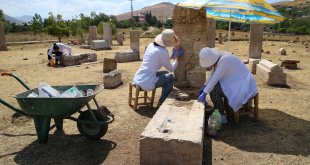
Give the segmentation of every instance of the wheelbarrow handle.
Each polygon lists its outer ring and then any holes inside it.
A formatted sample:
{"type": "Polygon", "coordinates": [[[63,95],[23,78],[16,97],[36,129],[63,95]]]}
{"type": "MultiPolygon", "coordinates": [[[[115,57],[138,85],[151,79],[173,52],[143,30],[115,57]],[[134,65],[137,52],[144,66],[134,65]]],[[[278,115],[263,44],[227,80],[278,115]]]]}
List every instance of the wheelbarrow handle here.
{"type": "Polygon", "coordinates": [[[1,76],[12,76],[13,77],[20,83],[28,90],[30,90],[30,88],[18,77],[14,74],[10,72],[5,72],[1,73],[1,76]]]}
{"type": "Polygon", "coordinates": [[[12,76],[12,73],[10,72],[5,72],[0,74],[2,75],[0,76],[12,76]]]}
{"type": "Polygon", "coordinates": [[[9,103],[5,101],[0,98],[0,103],[11,109],[16,112],[20,114],[26,116],[30,116],[28,114],[15,107],[9,103]]]}

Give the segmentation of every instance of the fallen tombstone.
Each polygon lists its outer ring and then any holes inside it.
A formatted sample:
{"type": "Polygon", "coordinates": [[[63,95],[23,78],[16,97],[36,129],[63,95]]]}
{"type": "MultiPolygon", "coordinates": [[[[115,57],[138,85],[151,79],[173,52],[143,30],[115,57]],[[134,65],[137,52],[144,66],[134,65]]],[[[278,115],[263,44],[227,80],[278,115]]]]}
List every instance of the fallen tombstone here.
{"type": "Polygon", "coordinates": [[[278,65],[271,62],[267,60],[261,60],[258,65],[257,63],[256,71],[256,75],[264,82],[269,85],[278,85],[285,86],[286,84],[286,80],[287,76],[286,73],[284,73],[282,68],[278,65]]]}
{"type": "Polygon", "coordinates": [[[90,43],[90,48],[93,50],[111,50],[109,42],[108,42],[104,40],[92,40],[91,45],[90,43]]]}
{"type": "Polygon", "coordinates": [[[115,57],[116,62],[119,63],[131,62],[135,61],[139,61],[140,59],[139,60],[139,55],[133,50],[128,50],[130,51],[126,51],[116,52],[115,57]]]}
{"type": "Polygon", "coordinates": [[[80,65],[82,63],[92,62],[97,61],[97,54],[95,53],[83,53],[81,54],[74,55],[70,56],[66,55],[61,56],[61,57],[60,61],[62,66],[69,66],[80,65]]]}
{"type": "Polygon", "coordinates": [[[297,69],[297,63],[301,63],[300,62],[299,60],[285,59],[280,59],[281,63],[281,67],[284,67],[288,69],[297,69]]]}

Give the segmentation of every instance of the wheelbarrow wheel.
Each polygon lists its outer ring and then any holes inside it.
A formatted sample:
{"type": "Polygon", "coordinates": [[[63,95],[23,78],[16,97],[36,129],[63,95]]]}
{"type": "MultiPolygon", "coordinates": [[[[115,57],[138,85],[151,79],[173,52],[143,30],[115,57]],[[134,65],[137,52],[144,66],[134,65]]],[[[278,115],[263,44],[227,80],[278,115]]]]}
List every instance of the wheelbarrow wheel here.
{"type": "MultiPolygon", "coordinates": [[[[108,128],[108,124],[104,124],[100,125],[93,123],[95,124],[83,123],[79,123],[78,121],[77,125],[78,131],[79,129],[80,134],[89,139],[93,139],[95,140],[99,139],[104,136],[107,132],[108,128]]],[[[93,118],[89,110],[82,112],[78,118],[78,119],[83,120],[88,120],[93,121],[93,118]]],[[[98,121],[105,121],[104,116],[99,112],[95,110],[93,110],[94,114],[98,121]]]]}

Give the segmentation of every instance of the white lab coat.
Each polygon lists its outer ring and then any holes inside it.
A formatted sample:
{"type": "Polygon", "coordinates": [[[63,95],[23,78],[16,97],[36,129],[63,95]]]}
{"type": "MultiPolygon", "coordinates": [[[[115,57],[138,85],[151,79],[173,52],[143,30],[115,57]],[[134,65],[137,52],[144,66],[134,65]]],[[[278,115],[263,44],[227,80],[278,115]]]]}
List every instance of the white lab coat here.
{"type": "Polygon", "coordinates": [[[205,93],[208,94],[212,91],[215,85],[220,82],[223,92],[227,98],[230,106],[235,112],[239,110],[249,99],[257,94],[257,88],[256,83],[251,73],[241,60],[237,57],[229,53],[224,53],[221,57],[217,64],[216,68],[211,71],[211,74],[205,84],[206,86],[204,90],[205,93]]]}
{"type": "MultiPolygon", "coordinates": [[[[57,43],[55,44],[59,47],[59,51],[62,52],[63,52],[63,54],[73,55],[72,54],[72,48],[62,43],[57,43]]],[[[48,54],[48,56],[52,56],[52,54],[54,51],[53,46],[49,49],[48,54]]]]}
{"type": "Polygon", "coordinates": [[[143,61],[140,68],[139,69],[135,75],[133,81],[134,84],[140,86],[143,90],[147,91],[151,91],[155,88],[155,84],[158,79],[156,76],[157,71],[163,66],[164,67],[169,71],[171,72],[175,70],[178,64],[177,60],[176,60],[171,64],[168,50],[165,48],[160,46],[156,46],[152,43],[150,44],[149,44],[145,51],[143,61]]]}

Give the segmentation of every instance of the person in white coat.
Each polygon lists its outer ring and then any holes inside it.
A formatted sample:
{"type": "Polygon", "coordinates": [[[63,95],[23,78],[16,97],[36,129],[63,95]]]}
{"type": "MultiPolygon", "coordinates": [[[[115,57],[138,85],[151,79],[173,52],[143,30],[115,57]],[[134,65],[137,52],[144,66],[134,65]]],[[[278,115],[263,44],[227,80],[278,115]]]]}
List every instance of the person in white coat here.
{"type": "Polygon", "coordinates": [[[225,52],[221,53],[218,49],[214,48],[210,48],[206,47],[201,50],[199,55],[200,59],[200,66],[205,67],[212,68],[211,74],[204,85],[200,90],[200,95],[197,101],[204,102],[207,94],[210,94],[211,101],[213,102],[214,108],[219,110],[222,116],[222,123],[226,123],[227,119],[224,113],[224,104],[222,99],[225,95],[228,100],[230,106],[235,112],[239,110],[249,99],[257,94],[257,88],[255,80],[253,76],[249,70],[243,62],[237,57],[229,52],[225,52]]]}
{"type": "Polygon", "coordinates": [[[53,66],[54,62],[53,58],[52,57],[53,54],[55,54],[55,61],[56,65],[58,64],[60,59],[62,55],[67,54],[68,54],[70,57],[72,53],[72,49],[71,47],[66,45],[62,43],[55,43],[50,47],[52,48],[48,49],[47,53],[50,66],[53,66]]]}
{"type": "Polygon", "coordinates": [[[136,73],[133,79],[133,85],[137,85],[146,91],[150,91],[158,87],[162,87],[162,93],[159,100],[157,107],[159,107],[165,100],[168,96],[172,90],[174,81],[175,79],[174,75],[169,72],[173,72],[177,68],[178,64],[178,58],[182,55],[175,56],[171,56],[173,57],[173,61],[171,64],[168,50],[165,48],[172,47],[176,50],[173,52],[179,52],[180,47],[180,43],[178,38],[172,29],[166,29],[159,35],[155,39],[153,43],[149,44],[146,48],[144,55],[143,61],[140,68],[136,73]],[[168,71],[158,71],[162,66],[168,71]]]}

